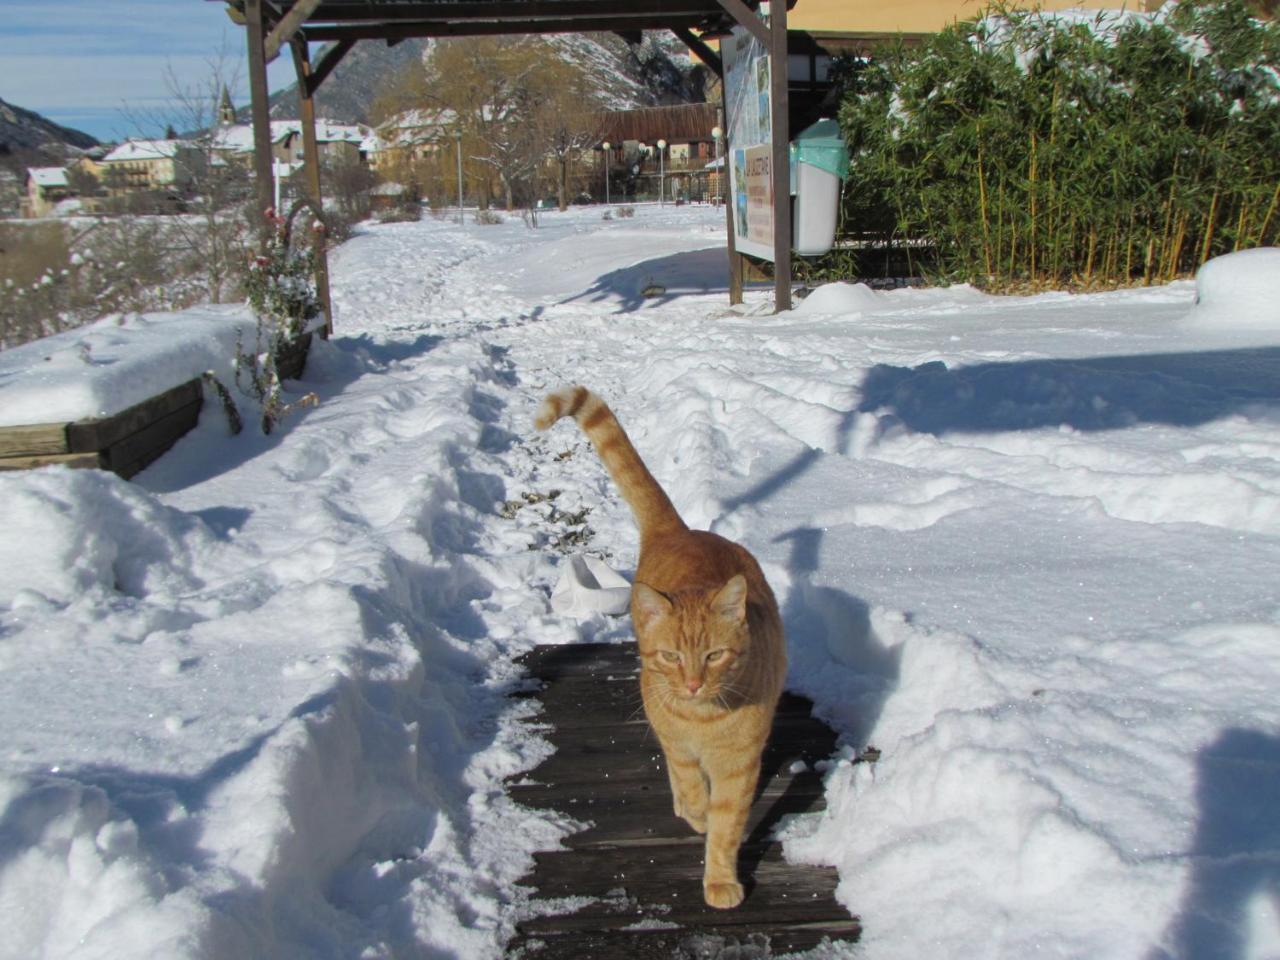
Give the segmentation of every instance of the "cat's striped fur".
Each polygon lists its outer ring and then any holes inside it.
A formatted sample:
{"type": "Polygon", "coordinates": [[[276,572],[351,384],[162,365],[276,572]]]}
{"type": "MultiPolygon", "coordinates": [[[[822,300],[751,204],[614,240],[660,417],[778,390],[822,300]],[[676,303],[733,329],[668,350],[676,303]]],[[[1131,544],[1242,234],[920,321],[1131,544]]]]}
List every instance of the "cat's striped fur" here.
{"type": "Polygon", "coordinates": [[[642,542],[630,606],[642,664],[640,683],[646,715],[664,750],[676,813],[699,833],[706,833],[704,895],[711,907],[733,908],[744,899],[736,871],[737,854],[759,775],[760,760],[786,673],[785,641],[776,601],[755,559],[742,547],[713,533],[689,529],[639,456],[609,407],[588,389],[577,385],[548,395],[537,412],[535,426],[545,430],[561,417],[573,416],[592,443],[636,518],[642,542]]]}

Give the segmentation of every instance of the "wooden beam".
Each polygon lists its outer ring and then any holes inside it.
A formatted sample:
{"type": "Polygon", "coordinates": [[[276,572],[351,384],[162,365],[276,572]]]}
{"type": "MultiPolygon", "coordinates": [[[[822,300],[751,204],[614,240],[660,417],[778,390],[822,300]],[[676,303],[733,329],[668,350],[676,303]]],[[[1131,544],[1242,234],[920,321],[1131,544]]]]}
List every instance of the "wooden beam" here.
{"type": "Polygon", "coordinates": [[[325,50],[318,62],[312,65],[311,73],[307,79],[307,96],[313,97],[323,82],[332,72],[343,58],[355,46],[356,40],[342,40],[325,50]]]}
{"type": "MultiPolygon", "coordinates": [[[[291,43],[298,82],[299,112],[302,130],[304,157],[304,178],[314,217],[323,224],[323,207],[318,146],[315,128],[315,110],[314,101],[309,91],[309,85],[312,75],[307,40],[295,37],[291,43]]],[[[322,337],[327,340],[333,330],[333,318],[327,262],[326,240],[324,232],[307,229],[307,241],[313,245],[316,265],[315,277],[317,290],[325,320],[322,337]]]]}
{"type": "Polygon", "coordinates": [[[768,29],[759,17],[741,0],[717,0],[721,7],[732,16],[735,21],[752,33],[755,38],[767,47],[770,45],[770,34],[768,29]]]}
{"type": "Polygon", "coordinates": [[[294,4],[275,25],[264,41],[264,53],[266,62],[270,63],[277,57],[282,46],[291,41],[304,22],[320,4],[322,0],[297,0],[294,4]]]}
{"type": "Polygon", "coordinates": [[[775,0],[770,6],[770,36],[772,132],[772,165],[774,198],[774,264],[775,312],[791,310],[792,251],[792,210],[789,186],[790,180],[787,21],[786,0],[775,0]]]}
{"type": "Polygon", "coordinates": [[[66,432],[67,423],[49,423],[43,424],[0,427],[0,458],[25,457],[65,454],[71,452],[68,444],[66,432]]]}
{"type": "Polygon", "coordinates": [[[319,10],[311,25],[349,21],[374,23],[409,20],[492,21],[588,18],[621,15],[648,16],[660,21],[664,17],[694,15],[701,18],[717,16],[722,12],[718,0],[649,0],[639,3],[603,3],[599,0],[557,0],[541,3],[536,0],[458,0],[449,2],[379,3],[327,5],[319,10]]]}
{"type": "Polygon", "coordinates": [[[715,75],[723,80],[723,64],[719,55],[699,37],[687,28],[681,27],[672,28],[673,33],[711,69],[715,75]]]}
{"type": "Polygon", "coordinates": [[[616,15],[607,17],[572,19],[539,19],[512,21],[473,21],[431,20],[383,23],[324,24],[307,28],[308,38],[315,41],[329,41],[369,39],[400,40],[417,38],[589,32],[615,33],[651,29],[665,30],[676,26],[697,27],[701,18],[695,15],[676,16],[657,20],[648,15],[616,15]]]}
{"type": "Polygon", "coordinates": [[[262,0],[245,0],[246,31],[248,48],[248,66],[251,96],[251,111],[254,141],[254,165],[258,202],[255,220],[259,225],[260,231],[265,238],[267,227],[263,212],[274,205],[274,191],[271,130],[270,126],[266,66],[264,51],[264,26],[262,0]]]}

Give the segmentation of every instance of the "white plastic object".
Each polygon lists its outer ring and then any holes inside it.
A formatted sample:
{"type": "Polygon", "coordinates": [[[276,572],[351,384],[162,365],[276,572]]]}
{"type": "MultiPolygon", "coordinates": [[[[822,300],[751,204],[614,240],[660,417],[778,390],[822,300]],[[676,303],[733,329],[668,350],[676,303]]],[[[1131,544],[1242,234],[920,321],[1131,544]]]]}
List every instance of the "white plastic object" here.
{"type": "Polygon", "coordinates": [[[627,612],[632,585],[601,560],[591,556],[576,555],[571,557],[551,595],[550,606],[555,612],[572,616],[587,616],[593,613],[617,615],[627,612]]]}

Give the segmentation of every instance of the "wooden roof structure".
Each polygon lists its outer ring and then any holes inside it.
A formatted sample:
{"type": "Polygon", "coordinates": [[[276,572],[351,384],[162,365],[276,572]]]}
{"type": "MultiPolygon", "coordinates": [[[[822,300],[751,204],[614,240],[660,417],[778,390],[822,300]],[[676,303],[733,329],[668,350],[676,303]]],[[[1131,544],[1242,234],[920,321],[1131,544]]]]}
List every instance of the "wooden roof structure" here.
{"type": "MultiPolygon", "coordinates": [[[[720,58],[701,38],[722,35],[738,25],[752,32],[782,68],[773,70],[771,95],[773,115],[772,170],[788,170],[787,56],[786,9],[796,0],[773,0],[767,21],[761,15],[762,0],[221,0],[232,19],[246,27],[255,148],[255,171],[262,208],[270,207],[274,191],[270,144],[266,65],[286,48],[291,49],[298,78],[307,191],[313,210],[321,211],[318,150],[314,130],[314,94],[348,51],[361,40],[381,40],[391,44],[411,38],[592,32],[614,32],[636,43],[644,30],[670,30],[699,55],[716,73],[722,73],[720,58]],[[327,43],[315,64],[311,61],[310,44],[327,43]]],[[[776,310],[790,309],[792,227],[789,191],[780,185],[774,192],[774,261],[776,310]]],[[[730,223],[731,300],[741,300],[742,262],[735,253],[730,223]]],[[[326,262],[320,249],[318,286],[326,317],[326,334],[331,328],[326,262]]]]}
{"type": "Polygon", "coordinates": [[[713,143],[712,131],[720,122],[716,105],[711,103],[692,103],[612,111],[600,117],[603,138],[617,144],[630,140],[652,144],[663,138],[673,143],[713,143]]]}

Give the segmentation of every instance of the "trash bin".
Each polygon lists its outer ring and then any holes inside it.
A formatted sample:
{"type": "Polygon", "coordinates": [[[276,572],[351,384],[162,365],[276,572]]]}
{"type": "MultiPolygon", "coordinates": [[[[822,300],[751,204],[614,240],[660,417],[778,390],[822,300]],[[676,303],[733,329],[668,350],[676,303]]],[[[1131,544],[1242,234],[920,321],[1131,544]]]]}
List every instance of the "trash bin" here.
{"type": "Polygon", "coordinates": [[[790,145],[791,193],[793,197],[793,244],[796,254],[803,256],[816,256],[826,253],[833,245],[840,198],[840,183],[848,175],[849,155],[837,121],[823,118],[800,132],[790,145]]]}

